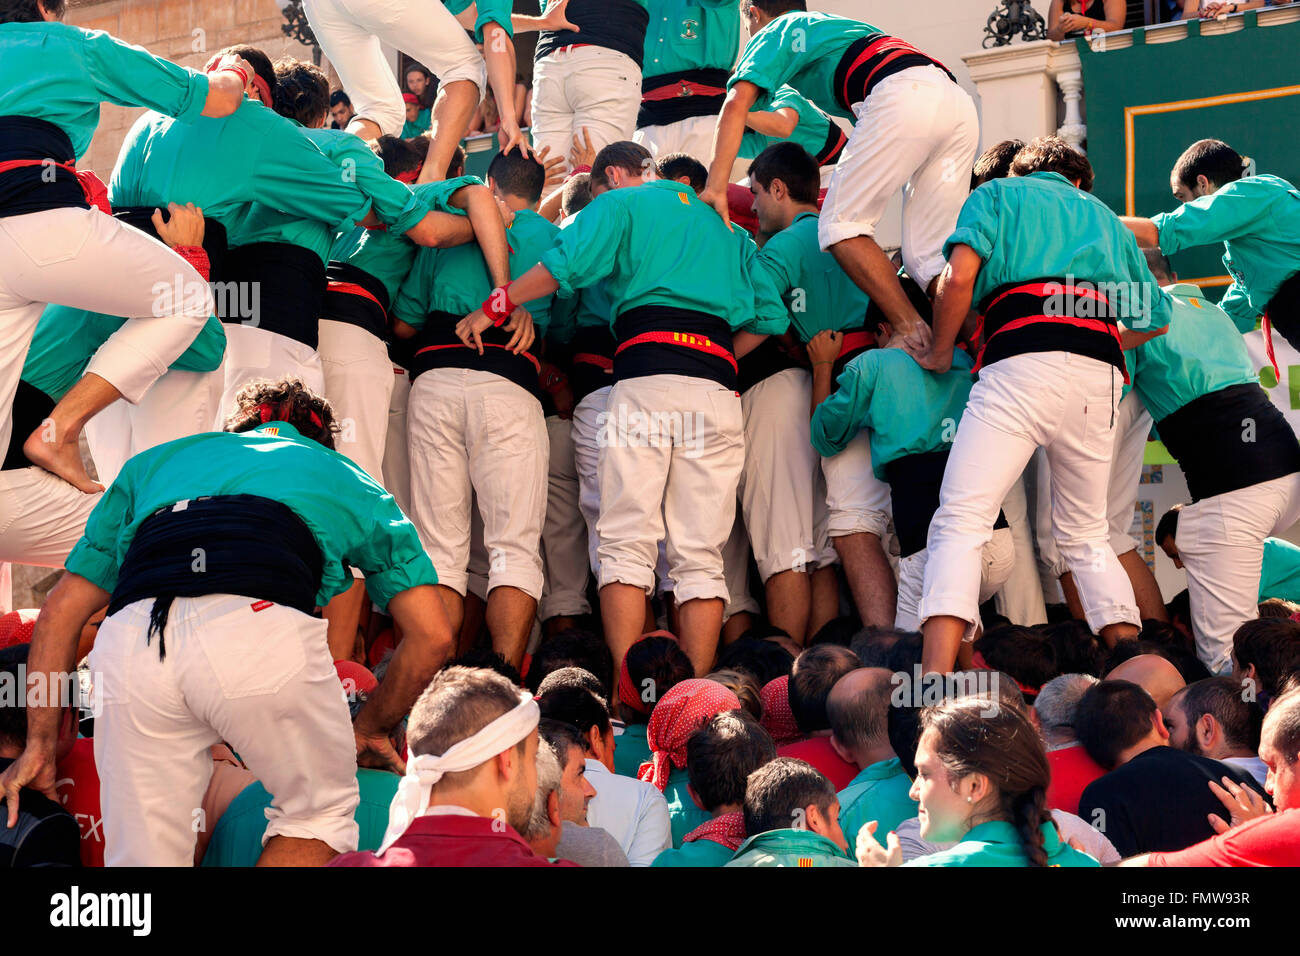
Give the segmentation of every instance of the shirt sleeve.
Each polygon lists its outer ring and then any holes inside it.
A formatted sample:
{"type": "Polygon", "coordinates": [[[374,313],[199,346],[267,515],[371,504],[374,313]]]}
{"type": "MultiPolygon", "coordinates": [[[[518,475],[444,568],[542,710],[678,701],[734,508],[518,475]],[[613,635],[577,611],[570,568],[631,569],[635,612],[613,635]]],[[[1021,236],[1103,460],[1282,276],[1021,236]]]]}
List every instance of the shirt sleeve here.
{"type": "Polygon", "coordinates": [[[1244,334],[1254,331],[1259,315],[1258,311],[1250,305],[1248,298],[1244,289],[1234,280],[1222,298],[1219,303],[1220,308],[1229,315],[1238,331],[1244,334]]]}
{"type": "Polygon", "coordinates": [[[1163,328],[1168,325],[1172,315],[1172,299],[1159,285],[1151,271],[1133,233],[1125,227],[1118,225],[1122,234],[1120,238],[1123,245],[1126,269],[1131,282],[1142,285],[1141,294],[1136,301],[1130,301],[1120,318],[1124,326],[1131,329],[1147,330],[1163,328]]]}
{"type": "Polygon", "coordinates": [[[972,248],[982,260],[988,262],[999,230],[999,215],[1000,205],[998,192],[993,187],[995,183],[987,183],[971,193],[962,207],[954,233],[944,242],[943,253],[946,259],[950,257],[954,246],[962,244],[972,248]]]}
{"type": "Polygon", "coordinates": [[[488,23],[495,23],[502,27],[509,36],[513,37],[513,29],[511,20],[512,4],[509,0],[476,0],[477,14],[475,25],[475,38],[477,42],[484,43],[483,29],[488,23]]]}
{"type": "Polygon", "coordinates": [[[1215,193],[1186,202],[1171,212],[1158,214],[1152,218],[1158,232],[1159,246],[1167,255],[1191,247],[1232,239],[1259,230],[1261,220],[1272,220],[1268,193],[1230,183],[1215,193]]]}
{"type": "Polygon", "coordinates": [[[121,563],[125,555],[125,548],[121,546],[121,532],[134,518],[133,490],[137,468],[132,466],[136,460],[128,460],[115,480],[104,493],[90,514],[84,534],[65,561],[65,569],[81,576],[103,590],[111,593],[115,588],[121,563]]]}
{"type": "Polygon", "coordinates": [[[386,610],[389,602],[394,596],[413,587],[436,584],[439,579],[420,541],[415,527],[403,513],[391,495],[366,475],[357,471],[369,488],[367,521],[361,524],[370,529],[343,555],[350,565],[358,568],[364,573],[367,592],[380,610],[386,610]]]}
{"type": "Polygon", "coordinates": [[[743,330],[757,334],[783,335],[790,325],[789,313],[777,287],[768,271],[757,262],[759,253],[756,244],[744,231],[734,227],[739,240],[743,274],[749,276],[753,287],[754,301],[754,318],[742,326],[743,330]]]}
{"type": "Polygon", "coordinates": [[[1251,865],[1256,866],[1296,866],[1300,861],[1300,811],[1286,810],[1236,827],[1179,851],[1152,853],[1147,864],[1153,867],[1217,867],[1251,865]]]}
{"type": "Polygon", "coordinates": [[[572,296],[561,296],[557,294],[553,297],[548,328],[548,337],[559,344],[567,344],[572,340],[576,332],[576,317],[580,293],[572,296]]]}
{"type": "Polygon", "coordinates": [[[174,117],[183,122],[190,122],[202,115],[209,89],[208,77],[153,55],[144,48],[126,43],[102,31],[85,31],[83,43],[84,58],[98,93],[108,102],[127,107],[145,107],[174,117]]]}
{"type": "Polygon", "coordinates": [[[558,294],[571,297],[576,290],[605,278],[614,270],[617,253],[622,247],[630,225],[630,217],[625,204],[613,193],[605,193],[587,206],[557,235],[554,245],[541,256],[540,262],[558,282],[558,294]]]}
{"type": "Polygon", "coordinates": [[[453,206],[450,202],[454,194],[463,187],[473,185],[485,185],[482,180],[474,176],[463,176],[447,180],[419,185],[414,190],[416,196],[422,200],[430,211],[439,211],[463,216],[467,215],[466,210],[453,206]]]}
{"type": "Polygon", "coordinates": [[[793,70],[794,58],[784,50],[783,38],[780,31],[769,26],[754,36],[744,50],[727,83],[727,88],[731,89],[739,81],[749,82],[766,91],[775,91],[788,79],[793,70]]]}
{"type": "Polygon", "coordinates": [[[414,227],[428,211],[423,203],[418,200],[408,186],[394,179],[385,172],[382,161],[365,144],[359,137],[346,134],[339,141],[343,144],[339,162],[346,176],[350,171],[361,192],[371,200],[377,217],[390,231],[401,234],[414,227]]]}
{"type": "Polygon", "coordinates": [[[660,853],[672,847],[671,823],[666,798],[658,791],[649,794],[650,786],[640,802],[634,834],[626,856],[631,867],[649,867],[660,853]]]}
{"type": "Polygon", "coordinates": [[[877,375],[876,363],[858,360],[870,358],[869,352],[850,361],[837,380],[835,391],[814,410],[811,422],[811,444],[822,457],[830,457],[844,450],[863,427],[871,400],[877,375]]]}
{"type": "Polygon", "coordinates": [[[371,202],[354,183],[344,181],[339,166],[298,128],[282,117],[275,117],[279,122],[268,124],[263,130],[263,147],[251,168],[253,176],[253,200],[294,217],[325,223],[335,232],[346,231],[365,218],[370,211],[371,202]]]}

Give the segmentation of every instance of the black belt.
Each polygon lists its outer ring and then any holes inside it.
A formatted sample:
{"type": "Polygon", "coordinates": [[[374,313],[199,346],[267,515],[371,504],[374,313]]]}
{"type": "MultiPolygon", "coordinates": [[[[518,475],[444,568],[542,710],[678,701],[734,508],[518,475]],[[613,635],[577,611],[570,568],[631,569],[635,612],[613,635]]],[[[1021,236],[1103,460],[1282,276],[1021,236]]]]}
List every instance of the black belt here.
{"type": "MultiPolygon", "coordinates": [[[[907,557],[926,549],[929,526],[940,504],[940,493],[950,449],[907,455],[886,463],[884,469],[890,489],[894,528],[899,541],[901,557],[907,557]]],[[[993,526],[995,530],[1010,527],[1004,514],[1000,509],[993,526]]]]}
{"type": "Polygon", "coordinates": [[[326,268],[326,284],[320,318],[358,326],[384,342],[388,337],[388,314],[390,307],[388,291],[383,282],[369,272],[343,262],[331,261],[326,268]]]}

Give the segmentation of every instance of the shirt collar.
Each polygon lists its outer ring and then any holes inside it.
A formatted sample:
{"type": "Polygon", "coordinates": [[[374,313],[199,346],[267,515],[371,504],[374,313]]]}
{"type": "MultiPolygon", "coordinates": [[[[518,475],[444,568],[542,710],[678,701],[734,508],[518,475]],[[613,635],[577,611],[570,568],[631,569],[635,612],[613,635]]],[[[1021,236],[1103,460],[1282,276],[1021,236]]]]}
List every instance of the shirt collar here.
{"type": "Polygon", "coordinates": [[[812,211],[804,211],[797,214],[791,222],[791,226],[805,218],[811,218],[815,219],[819,218],[819,213],[812,211]]]}
{"type": "Polygon", "coordinates": [[[1200,287],[1192,283],[1178,282],[1164,287],[1163,290],[1173,295],[1180,296],[1184,298],[1192,298],[1203,299],[1204,295],[1200,287]]]}
{"type": "Polygon", "coordinates": [[[278,420],[273,420],[254,427],[253,431],[260,433],[265,433],[269,432],[271,436],[283,436],[287,434],[293,437],[302,438],[301,433],[292,425],[286,422],[278,420]]]}
{"type": "Polygon", "coordinates": [[[476,817],[480,815],[473,811],[461,806],[455,805],[434,805],[427,808],[421,816],[461,816],[476,817]]]}
{"type": "Polygon", "coordinates": [[[902,772],[901,760],[897,757],[873,763],[862,769],[854,779],[852,783],[859,783],[876,780],[882,780],[890,778],[902,772]]]}
{"type": "Polygon", "coordinates": [[[748,838],[737,850],[738,856],[752,849],[762,849],[771,852],[787,853],[804,850],[840,857],[848,858],[831,840],[810,830],[788,828],[776,830],[766,831],[748,838]]]}
{"type": "Polygon", "coordinates": [[[598,775],[602,774],[607,775],[612,775],[606,766],[599,760],[595,758],[585,758],[585,765],[589,774],[594,771],[598,775]]]}

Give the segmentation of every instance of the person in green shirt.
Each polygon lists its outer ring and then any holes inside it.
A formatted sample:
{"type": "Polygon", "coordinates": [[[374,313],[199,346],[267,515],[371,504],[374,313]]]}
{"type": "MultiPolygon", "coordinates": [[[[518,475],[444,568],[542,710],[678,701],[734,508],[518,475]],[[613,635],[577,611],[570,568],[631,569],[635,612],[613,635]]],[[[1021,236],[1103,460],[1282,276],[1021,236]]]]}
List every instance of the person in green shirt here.
{"type": "Polygon", "coordinates": [[[894,685],[892,672],[882,668],[860,668],[847,673],[835,683],[827,700],[827,712],[831,725],[831,746],[842,758],[858,766],[860,772],[847,787],[839,792],[840,826],[848,846],[856,846],[858,832],[868,821],[876,821],[878,832],[887,833],[917,814],[917,804],[910,794],[912,783],[890,743],[887,728],[887,717],[894,685]]]}
{"type": "Polygon", "coordinates": [[[822,774],[803,761],[779,756],[751,773],[746,783],[743,814],[747,838],[726,866],[733,867],[848,867],[857,865],[851,856],[839,823],[839,802],[833,786],[822,774]]]}
{"type": "MultiPolygon", "coordinates": [[[[91,656],[103,710],[96,722],[107,865],[191,865],[194,849],[191,808],[198,806],[210,772],[209,745],[225,739],[275,798],[261,863],[315,865],[356,846],[357,764],[402,770],[389,735],[451,653],[452,636],[433,588],[437,578],[413,527],[382,488],[331,447],[337,426],[328,403],[293,380],[253,385],[242,393],[228,430],[171,441],[132,458],[100,501],[66,564],[68,572],[48,597],[28,668],[56,676],[73,670],[78,636],[93,611],[109,604],[91,656]],[[352,584],[349,565],[362,569],[371,598],[397,620],[405,637],[355,723],[351,719],[325,644],[325,624],[311,613],[352,584]]],[[[30,708],[27,748],[0,780],[12,812],[18,786],[32,782],[53,793],[53,742],[60,708],[30,708]]]]}
{"type": "Polygon", "coordinates": [[[1175,283],[1167,260],[1155,250],[1146,250],[1155,277],[1170,284],[1166,286],[1174,306],[1168,333],[1131,351],[1134,390],[1150,412],[1163,442],[1183,471],[1193,503],[1182,507],[1177,551],[1187,575],[1193,632],[1199,657],[1214,674],[1231,670],[1232,636],[1242,622],[1256,618],[1266,537],[1286,532],[1300,516],[1300,442],[1285,417],[1263,389],[1230,315],[1206,300],[1195,285],[1175,283]]]}
{"type": "Polygon", "coordinates": [[[664,536],[680,614],[681,643],[699,675],[708,672],[715,656],[726,595],[720,551],[732,528],[743,451],[742,422],[736,387],[736,360],[730,346],[734,330],[783,333],[788,324],[783,304],[754,268],[756,249],[751,240],[717,220],[686,185],[644,179],[653,166],[648,151],[631,143],[616,143],[600,151],[592,175],[593,191],[600,195],[564,229],[536,267],[495,292],[457,328],[462,341],[477,343],[482,331],[508,318],[513,301],[601,283],[612,304],[612,328],[617,341],[604,447],[600,450],[601,516],[598,524],[602,619],[615,662],[642,632],[646,596],[652,592],[658,543],[664,536]]]}
{"type": "Polygon", "coordinates": [[[424,135],[429,131],[431,120],[430,110],[421,108],[419,98],[414,92],[403,93],[403,99],[406,117],[399,135],[404,139],[408,139],[424,135]]]}
{"type": "MultiPolygon", "coordinates": [[[[825,542],[813,542],[813,529],[825,525],[827,538],[843,566],[852,599],[864,625],[894,626],[896,583],[883,546],[890,518],[889,488],[872,473],[871,449],[866,432],[850,434],[848,442],[819,461],[825,484],[824,501],[813,499],[819,455],[811,442],[804,410],[812,403],[812,375],[794,367],[778,374],[799,384],[799,395],[750,411],[759,430],[768,419],[781,416],[780,440],[760,469],[776,476],[793,473],[788,461],[803,459],[808,471],[798,470],[799,485],[775,494],[772,499],[805,503],[802,508],[782,511],[801,514],[814,570],[810,577],[790,570],[766,579],[769,618],[793,636],[812,634],[839,609],[825,542]],[[812,608],[814,593],[836,606],[812,608]]],[[[846,332],[833,365],[822,370],[841,369],[850,359],[876,344],[874,329],[866,326],[869,299],[818,243],[818,175],[815,159],[795,143],[771,145],[750,164],[750,186],[760,230],[769,235],[757,261],[785,303],[794,335],[805,345],[824,328],[846,332]]],[[[768,521],[753,490],[745,501],[747,523],[761,529],[768,521]]],[[[762,492],[770,480],[746,482],[762,492]]],[[[775,551],[788,553],[789,545],[778,542],[775,551]]]]}
{"type": "MultiPolygon", "coordinates": [[[[520,305],[515,327],[488,338],[483,352],[465,346],[455,334],[455,324],[493,289],[479,245],[472,243],[452,248],[420,251],[392,306],[398,335],[410,338],[412,387],[407,417],[412,465],[412,515],[427,550],[441,571],[439,592],[457,631],[463,618],[470,557],[470,507],[475,497],[483,520],[483,542],[490,559],[486,619],[494,649],[519,667],[544,583],[539,544],[545,516],[549,442],[538,392],[539,361],[529,347],[549,326],[552,292],[545,292],[520,305]]],[[[489,168],[489,185],[506,215],[511,273],[517,275],[534,265],[551,246],[559,229],[536,214],[545,176],[542,164],[518,151],[497,154],[489,168]]]]}
{"type": "Polygon", "coordinates": [[[1170,178],[1173,195],[1181,204],[1178,208],[1151,218],[1124,218],[1143,247],[1159,247],[1167,256],[1190,247],[1223,241],[1225,252],[1222,260],[1233,281],[1220,303],[1240,332],[1250,332],[1261,314],[1291,343],[1300,342],[1300,212],[1300,189],[1274,175],[1245,175],[1250,162],[1221,140],[1205,139],[1192,144],[1176,161],[1170,178]]]}
{"type": "Polygon", "coordinates": [[[1019,709],[978,697],[963,697],[922,710],[920,722],[921,733],[916,754],[917,777],[911,792],[919,803],[920,837],[931,842],[957,842],[953,847],[904,863],[897,833],[890,832],[883,847],[876,835],[883,829],[868,825],[858,832],[856,856],[861,866],[983,866],[1000,867],[1099,866],[1097,860],[1063,842],[1045,802],[1050,770],[1043,744],[1032,724],[1019,709]]]}
{"type": "MultiPolygon", "coordinates": [[[[253,71],[239,56],[215,56],[206,75],[183,68],[102,32],[63,24],[64,0],[15,0],[0,15],[0,218],[7,220],[0,236],[0,324],[7,330],[0,351],[0,448],[8,446],[13,423],[9,413],[32,334],[47,303],[151,320],[117,342],[111,358],[132,401],[190,345],[211,311],[211,298],[196,271],[178,255],[90,207],[103,204],[102,185],[90,172],[77,173],[75,163],[88,149],[99,118],[100,102],[155,109],[189,122],[202,116],[225,117],[239,108],[253,71]],[[200,290],[192,299],[176,294],[173,285],[200,290]]],[[[77,445],[85,422],[124,394],[97,374],[84,378],[57,403],[44,435],[24,436],[26,457],[89,494],[103,488],[88,477],[77,445]]]]}
{"type": "Polygon", "coordinates": [[[770,736],[753,717],[741,710],[718,713],[692,735],[687,744],[687,769],[690,795],[709,817],[684,835],[677,848],[663,851],[653,862],[654,867],[716,867],[726,865],[746,837],[744,807],[747,781],[750,775],[776,758],[776,747],[770,736]]]}
{"type": "Polygon", "coordinates": [[[907,42],[857,20],[808,11],[803,0],[741,0],[751,37],[728,82],[727,99],[718,118],[707,189],[702,197],[725,218],[727,180],[742,144],[747,119],[763,92],[773,95],[786,84],[828,114],[856,122],[833,172],[819,223],[819,243],[884,311],[909,349],[920,357],[928,346],[929,332],[897,279],[895,268],[874,238],[875,230],[894,194],[905,188],[907,199],[903,216],[901,255],[906,272],[929,294],[944,265],[943,240],[954,225],[969,188],[967,173],[977,153],[979,126],[974,103],[946,67],[907,42]]]}

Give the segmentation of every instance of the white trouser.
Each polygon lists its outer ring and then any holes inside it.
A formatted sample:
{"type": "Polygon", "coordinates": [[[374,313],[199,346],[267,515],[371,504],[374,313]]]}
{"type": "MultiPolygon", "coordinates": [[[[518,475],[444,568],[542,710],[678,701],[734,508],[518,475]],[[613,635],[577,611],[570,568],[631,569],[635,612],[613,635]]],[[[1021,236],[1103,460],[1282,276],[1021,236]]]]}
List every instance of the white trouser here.
{"type": "Polygon", "coordinates": [[[325,380],[318,351],[283,334],[244,324],[226,324],[227,344],[223,369],[223,386],[214,428],[220,430],[224,428],[225,419],[233,412],[238,392],[251,381],[262,379],[277,380],[287,377],[297,377],[309,389],[319,395],[325,395],[325,380]]]}
{"type": "Polygon", "coordinates": [[[1106,498],[1120,374],[1114,366],[1067,351],[1016,354],[984,368],[970,395],[949,458],[941,490],[941,505],[930,526],[920,621],[939,615],[961,618],[972,631],[977,624],[981,553],[992,532],[999,507],[1038,446],[1045,447],[1052,477],[1053,526],[1057,544],[1075,578],[1087,622],[1094,631],[1113,623],[1139,624],[1132,587],[1109,544],[1106,517],[1106,498]]]}
{"type": "Polygon", "coordinates": [[[200,807],[213,767],[209,746],[226,741],[273,796],[266,835],[320,840],[341,853],[358,848],[356,749],[348,707],[328,651],[325,621],[290,609],[234,595],[175,598],[164,633],[166,659],[160,660],[159,635],[146,640],[153,599],[138,600],[105,619],[90,657],[97,706],[103,706],[95,725],[94,752],[99,776],[106,866],[192,866],[200,807]]]}
{"type": "Polygon", "coordinates": [[[1187,577],[1193,628],[1198,656],[1213,673],[1223,673],[1231,668],[1232,635],[1241,624],[1258,617],[1258,598],[1265,538],[1283,533],[1300,518],[1300,473],[1293,474],[1208,498],[1183,507],[1179,515],[1176,542],[1187,577]]]}
{"type": "Polygon", "coordinates": [[[403,513],[410,515],[410,468],[407,435],[407,411],[411,386],[409,376],[406,370],[390,363],[393,381],[388,410],[387,431],[382,468],[384,486],[393,496],[403,513]]]}
{"type": "Polygon", "coordinates": [[[341,87],[347,91],[357,115],[378,124],[384,134],[399,135],[405,118],[402,94],[383,48],[383,43],[409,54],[436,75],[442,85],[461,80],[473,81],[482,92],[486,86],[486,67],[471,38],[439,0],[304,0],[303,7],[321,49],[339,74],[341,87]]]}
{"type": "Polygon", "coordinates": [[[556,616],[575,616],[589,613],[591,608],[586,596],[589,568],[587,529],[579,507],[579,483],[575,463],[571,421],[552,414],[545,421],[549,443],[548,488],[545,519],[541,541],[545,579],[537,616],[543,621],[556,616]]]}
{"type": "Polygon", "coordinates": [[[128,458],[166,442],[211,430],[219,407],[224,373],[219,369],[208,372],[169,370],[148,390],[137,405],[118,400],[92,418],[84,430],[99,480],[106,485],[113,483],[128,458]]]}
{"type": "MultiPolygon", "coordinates": [[[[646,147],[657,161],[663,157],[675,153],[686,153],[707,166],[712,152],[713,138],[718,118],[715,114],[688,118],[673,123],[638,128],[632,138],[634,142],[646,147]]],[[[749,161],[745,161],[746,169],[749,161]]]]}
{"type": "Polygon", "coordinates": [[[784,570],[810,571],[833,562],[835,554],[828,541],[817,539],[818,525],[826,526],[828,514],[819,458],[810,441],[811,375],[803,369],[787,369],[767,378],[742,393],[741,402],[745,426],[745,461],[740,482],[740,501],[759,573],[763,581],[784,570]]]}
{"type": "Polygon", "coordinates": [[[1002,507],[1013,542],[1012,564],[1005,581],[994,596],[997,611],[1016,625],[1031,626],[1047,622],[1045,602],[1034,550],[1033,526],[1029,516],[1024,474],[1012,484],[1002,507]]]}
{"type": "Polygon", "coordinates": [[[722,548],[724,582],[727,592],[723,616],[724,622],[738,613],[759,614],[760,608],[750,589],[749,567],[750,563],[750,542],[746,529],[741,508],[737,507],[731,530],[722,548]]]}
{"type": "Polygon", "coordinates": [[[868,432],[862,429],[837,455],[821,459],[826,486],[828,514],[828,534],[832,538],[863,532],[875,534],[885,542],[892,513],[889,486],[874,476],[868,432]]]}
{"type": "Polygon", "coordinates": [[[85,310],[129,317],[127,322],[101,346],[86,369],[115,385],[127,400],[135,403],[190,345],[213,310],[210,288],[195,269],[161,242],[95,209],[59,208],[0,219],[0,448],[8,447],[12,428],[11,408],[33,331],[47,304],[61,304],[85,310]]]}
{"type": "MultiPolygon", "coordinates": [[[[575,407],[572,419],[571,439],[574,451],[574,462],[579,484],[579,509],[587,526],[589,560],[592,573],[599,579],[598,539],[596,529],[601,507],[599,475],[599,455],[603,417],[606,412],[611,386],[607,386],[589,393],[575,407]]],[[[665,544],[661,539],[659,543],[656,573],[659,594],[672,591],[673,583],[668,574],[665,544]]]]}
{"type": "Polygon", "coordinates": [[[412,487],[412,518],[442,585],[466,594],[470,551],[470,517],[474,496],[484,524],[484,543],[489,561],[489,590],[508,584],[538,600],[544,580],[539,542],[545,518],[549,445],[540,402],[517,384],[495,373],[463,368],[435,368],[421,374],[412,385],[408,415],[408,432],[412,487]]]}
{"type": "Polygon", "coordinates": [[[0,471],[0,561],[54,568],[62,567],[69,553],[83,535],[91,511],[101,498],[103,493],[86,494],[68,482],[38,467],[0,471]]]}
{"type": "Polygon", "coordinates": [[[614,142],[632,139],[641,98],[641,70],[628,55],[604,47],[586,46],[568,50],[556,50],[537,61],[534,68],[531,136],[535,149],[550,148],[550,157],[563,157],[565,171],[569,169],[568,158],[575,137],[581,142],[584,128],[588,131],[595,151],[614,142]]]}
{"type": "MultiPolygon", "coordinates": [[[[1117,556],[1137,548],[1138,544],[1130,535],[1140,483],[1146,442],[1152,426],[1152,419],[1134,390],[1122,398],[1117,408],[1113,450],[1107,488],[1107,521],[1111,548],[1117,556]]],[[[1042,466],[1039,472],[1040,505],[1037,511],[1039,547],[1043,562],[1052,578],[1058,579],[1068,570],[1053,538],[1051,527],[1050,492],[1050,470],[1042,466]]]]}
{"type": "Polygon", "coordinates": [[[383,484],[383,461],[388,428],[388,414],[394,377],[392,364],[383,341],[357,325],[333,320],[320,320],[318,350],[324,382],[324,393],[332,405],[340,431],[336,438],[336,450],[348,457],[376,481],[383,484]]]}
{"type": "Polygon", "coordinates": [[[856,123],[836,165],[819,220],[819,241],[822,249],[855,236],[874,236],[875,228],[897,191],[903,190],[902,229],[902,260],[908,274],[923,288],[944,269],[943,243],[955,228],[959,212],[969,192],[969,176],[979,142],[979,123],[973,99],[936,66],[917,66],[881,80],[864,102],[855,105],[856,123]]]}
{"type": "MultiPolygon", "coordinates": [[[[920,625],[919,611],[922,595],[928,549],[924,548],[911,555],[900,558],[897,571],[898,587],[895,629],[917,631],[920,625]]],[[[1009,527],[994,530],[990,539],[982,548],[980,560],[979,604],[987,601],[1007,582],[1015,560],[1015,539],[1009,527]]],[[[972,640],[975,634],[967,633],[966,640],[972,640]]]]}
{"type": "Polygon", "coordinates": [[[679,604],[695,599],[728,598],[723,572],[722,548],[732,530],[740,473],[744,460],[742,412],[737,394],[709,380],[689,376],[666,374],[623,379],[612,387],[602,427],[599,454],[601,509],[597,525],[600,585],[616,582],[637,586],[652,593],[658,542],[664,537],[675,597],[679,604]]]}

